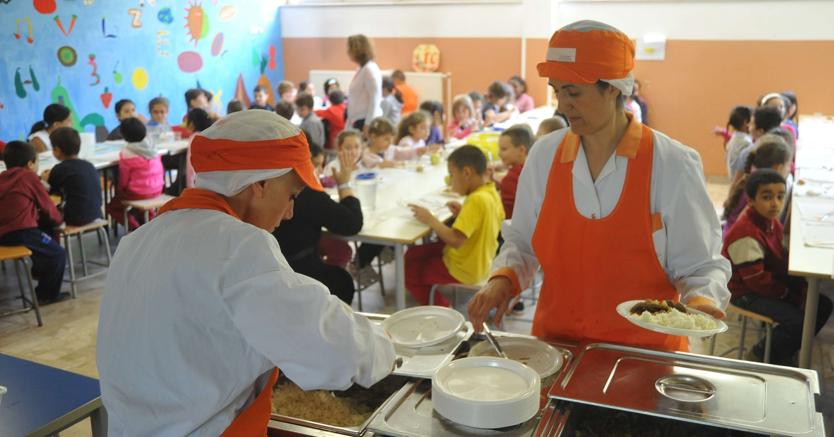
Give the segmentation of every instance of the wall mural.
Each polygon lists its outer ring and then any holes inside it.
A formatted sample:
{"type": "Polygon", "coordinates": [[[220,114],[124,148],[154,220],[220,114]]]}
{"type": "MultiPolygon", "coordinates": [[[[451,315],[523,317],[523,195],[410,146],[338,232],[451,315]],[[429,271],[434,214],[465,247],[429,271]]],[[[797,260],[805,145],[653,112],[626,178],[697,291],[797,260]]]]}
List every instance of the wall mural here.
{"type": "Polygon", "coordinates": [[[147,102],[160,94],[171,101],[170,123],[179,123],[185,111],[184,93],[188,88],[201,87],[214,93],[214,105],[219,113],[225,113],[224,97],[241,99],[248,107],[253,85],[258,84],[268,87],[270,102],[274,102],[274,88],[283,76],[277,2],[270,0],[135,0],[115,2],[88,0],[0,0],[0,28],[10,30],[0,36],[0,140],[25,139],[33,123],[41,119],[44,107],[50,103],[59,102],[71,108],[74,128],[93,132],[99,125],[111,130],[117,123],[112,104],[127,97],[136,103],[138,111],[148,117],[147,102]]]}

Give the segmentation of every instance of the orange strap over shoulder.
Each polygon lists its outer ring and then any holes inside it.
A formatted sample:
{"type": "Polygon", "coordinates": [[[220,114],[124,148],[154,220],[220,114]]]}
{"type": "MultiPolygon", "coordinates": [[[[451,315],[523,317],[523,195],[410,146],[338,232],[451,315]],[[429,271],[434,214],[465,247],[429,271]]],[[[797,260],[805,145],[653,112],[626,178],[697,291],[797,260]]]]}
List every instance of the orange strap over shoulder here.
{"type": "Polygon", "coordinates": [[[277,367],[272,372],[266,385],[257,396],[253,403],[248,406],[244,411],[240,413],[223,433],[220,437],[266,437],[268,424],[271,414],[272,402],[272,389],[276,382],[279,374],[277,367]]]}

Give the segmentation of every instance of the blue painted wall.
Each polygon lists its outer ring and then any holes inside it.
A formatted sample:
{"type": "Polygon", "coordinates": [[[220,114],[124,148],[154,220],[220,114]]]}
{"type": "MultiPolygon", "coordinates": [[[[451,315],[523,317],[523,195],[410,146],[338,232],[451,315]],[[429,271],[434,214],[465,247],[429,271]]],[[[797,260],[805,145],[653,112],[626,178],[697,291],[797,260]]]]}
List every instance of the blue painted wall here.
{"type": "Polygon", "coordinates": [[[153,96],[164,95],[172,102],[169,120],[172,124],[180,122],[185,112],[184,91],[199,85],[215,94],[214,105],[221,114],[225,112],[225,104],[234,97],[236,89],[243,90],[250,96],[254,85],[269,83],[273,92],[283,75],[277,1],[215,0],[137,0],[119,1],[97,0],[0,0],[0,139],[6,141],[25,138],[33,123],[41,119],[44,107],[53,102],[60,102],[72,108],[75,128],[91,132],[102,122],[109,130],[116,126],[114,106],[119,99],[128,98],[136,103],[138,111],[149,118],[147,103],[153,96]]]}

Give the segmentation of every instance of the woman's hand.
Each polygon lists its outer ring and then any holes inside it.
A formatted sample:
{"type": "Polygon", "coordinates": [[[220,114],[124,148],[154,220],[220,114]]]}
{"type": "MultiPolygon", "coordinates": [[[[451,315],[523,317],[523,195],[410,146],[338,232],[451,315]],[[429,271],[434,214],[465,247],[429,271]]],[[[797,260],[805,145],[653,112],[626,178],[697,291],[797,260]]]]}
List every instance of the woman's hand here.
{"type": "Polygon", "coordinates": [[[496,310],[493,322],[495,326],[500,326],[503,315],[507,312],[508,306],[513,294],[512,291],[512,284],[509,279],[502,277],[497,277],[492,279],[480,290],[475,295],[470,301],[468,305],[468,311],[469,319],[474,328],[475,332],[480,332],[483,324],[492,309],[496,310]]]}

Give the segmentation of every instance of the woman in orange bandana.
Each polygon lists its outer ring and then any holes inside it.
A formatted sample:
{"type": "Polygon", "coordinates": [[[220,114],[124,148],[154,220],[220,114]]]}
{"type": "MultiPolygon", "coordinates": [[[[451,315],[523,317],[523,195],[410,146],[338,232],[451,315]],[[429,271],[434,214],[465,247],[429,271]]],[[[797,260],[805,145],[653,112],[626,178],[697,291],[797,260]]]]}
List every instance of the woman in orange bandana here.
{"type": "Polygon", "coordinates": [[[97,345],[97,359],[103,402],[108,411],[109,436],[190,435],[209,436],[265,436],[271,409],[271,392],[279,370],[305,390],[318,388],[345,389],[355,383],[368,387],[389,374],[395,357],[392,344],[380,327],[357,315],[316,280],[292,272],[271,232],[282,219],[292,218],[294,198],[304,188],[320,190],[304,135],[287,121],[269,110],[247,110],[225,117],[195,137],[191,145],[196,188],[186,189],[180,197],[168,203],[158,217],[122,239],[109,271],[101,308],[97,345]]]}
{"type": "Polygon", "coordinates": [[[607,24],[583,20],[558,30],[550,40],[546,61],[537,65],[540,76],[548,78],[558,97],[558,110],[569,119],[571,127],[551,133],[536,143],[520,178],[513,219],[501,232],[506,242],[494,262],[492,278],[469,303],[469,317],[478,328],[493,308],[499,324],[511,298],[530,285],[539,266],[545,276],[532,327],[533,336],[584,341],[604,341],[668,350],[686,350],[686,339],[652,332],[636,327],[616,314],[615,305],[627,300],[648,298],[677,300],[721,318],[730,296],[726,285],[730,276],[730,264],[720,255],[721,237],[718,219],[706,192],[700,159],[695,151],[637,122],[624,110],[624,97],[632,94],[635,44],[626,35],[607,24]]]}

